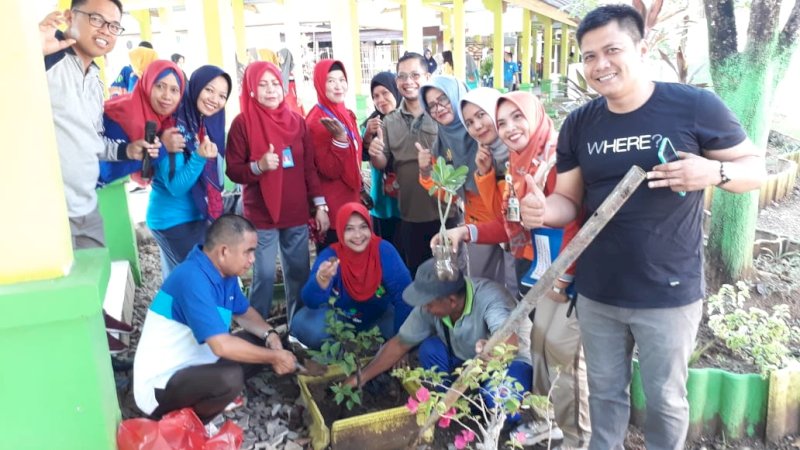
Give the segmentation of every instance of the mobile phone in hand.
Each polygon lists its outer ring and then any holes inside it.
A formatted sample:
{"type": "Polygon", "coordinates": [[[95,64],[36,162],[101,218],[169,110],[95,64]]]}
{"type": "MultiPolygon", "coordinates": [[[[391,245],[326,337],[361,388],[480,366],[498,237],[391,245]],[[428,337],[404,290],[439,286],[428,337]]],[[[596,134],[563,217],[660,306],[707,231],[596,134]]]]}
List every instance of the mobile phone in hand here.
{"type": "MultiPolygon", "coordinates": [[[[667,163],[677,161],[680,159],[671,141],[668,137],[663,137],[659,145],[658,153],[658,157],[661,163],[667,163]]],[[[686,195],[686,191],[679,191],[678,194],[683,197],[686,195]]]]}
{"type": "MultiPolygon", "coordinates": [[[[154,171],[151,158],[148,151],[145,151],[143,155],[141,175],[144,180],[153,178],[154,171]]],[[[144,137],[145,141],[151,144],[155,142],[157,124],[153,121],[147,121],[145,125],[145,135],[144,137]]]]}

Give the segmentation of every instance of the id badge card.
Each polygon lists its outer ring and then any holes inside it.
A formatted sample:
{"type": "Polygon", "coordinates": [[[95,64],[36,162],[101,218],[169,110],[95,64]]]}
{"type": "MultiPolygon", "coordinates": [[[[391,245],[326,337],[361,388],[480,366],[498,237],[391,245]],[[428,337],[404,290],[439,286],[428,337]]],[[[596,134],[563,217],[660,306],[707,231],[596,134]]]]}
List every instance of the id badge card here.
{"type": "Polygon", "coordinates": [[[508,202],[506,216],[506,220],[509,222],[521,222],[519,201],[516,197],[512,197],[508,199],[508,202]]]}
{"type": "Polygon", "coordinates": [[[291,149],[291,147],[287,147],[283,149],[282,154],[282,167],[285,168],[292,168],[295,166],[291,149]]]}

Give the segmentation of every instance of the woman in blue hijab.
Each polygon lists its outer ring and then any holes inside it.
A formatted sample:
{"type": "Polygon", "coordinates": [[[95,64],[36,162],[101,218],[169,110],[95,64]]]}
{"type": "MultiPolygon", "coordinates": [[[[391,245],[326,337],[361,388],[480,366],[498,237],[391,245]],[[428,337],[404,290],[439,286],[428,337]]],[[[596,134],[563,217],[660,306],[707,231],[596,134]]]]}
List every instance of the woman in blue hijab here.
{"type": "Polygon", "coordinates": [[[186,144],[182,153],[171,153],[157,163],[147,213],[147,223],[161,251],[163,280],[182,261],[194,246],[203,242],[208,224],[222,214],[223,166],[225,146],[225,121],[224,108],[232,87],[231,77],[217,66],[206,65],[199,68],[191,75],[185,95],[175,113],[175,125],[183,136],[186,144]]]}

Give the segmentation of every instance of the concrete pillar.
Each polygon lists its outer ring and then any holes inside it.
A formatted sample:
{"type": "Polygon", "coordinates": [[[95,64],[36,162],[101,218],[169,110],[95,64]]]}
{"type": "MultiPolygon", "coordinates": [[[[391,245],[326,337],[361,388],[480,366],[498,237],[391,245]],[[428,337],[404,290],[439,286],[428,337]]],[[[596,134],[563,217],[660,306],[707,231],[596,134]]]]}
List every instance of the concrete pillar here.
{"type": "Polygon", "coordinates": [[[531,64],[533,69],[534,77],[538,77],[537,67],[538,63],[539,55],[539,27],[532,27],[531,50],[531,64]]]}
{"type": "Polygon", "coordinates": [[[0,169],[0,185],[4,192],[0,205],[5,212],[0,240],[0,326],[0,353],[7,362],[0,384],[0,397],[6,407],[0,409],[2,428],[1,447],[11,449],[40,449],[57,447],[62,450],[104,450],[116,447],[115,434],[120,415],[101,314],[101,304],[110,269],[107,249],[85,250],[73,253],[49,96],[37,25],[42,18],[40,8],[31,2],[6,2],[0,21],[0,40],[13,43],[5,48],[4,59],[14,64],[5,64],[0,76],[0,83],[10,87],[0,107],[0,118],[7,133],[7,152],[0,169]],[[36,169],[36,181],[31,183],[31,171],[36,169]]]}
{"type": "MultiPolygon", "coordinates": [[[[159,23],[160,29],[160,33],[162,37],[162,41],[168,43],[167,49],[175,50],[177,53],[184,54],[182,49],[179,50],[177,38],[172,20],[173,16],[172,6],[158,8],[159,23]]],[[[169,55],[161,55],[161,59],[166,59],[169,55]]]]}
{"type": "Polygon", "coordinates": [[[531,80],[530,74],[531,72],[531,59],[530,54],[532,25],[531,22],[531,11],[527,9],[523,9],[522,28],[521,44],[522,50],[522,84],[529,84],[531,80]]]}
{"type": "Polygon", "coordinates": [[[452,17],[452,13],[446,9],[440,10],[442,18],[441,22],[442,36],[442,44],[441,49],[435,49],[434,51],[438,52],[442,52],[446,50],[454,50],[451,42],[453,34],[452,17]]]}
{"type": "MultiPolygon", "coordinates": [[[[237,72],[235,57],[236,41],[233,24],[233,9],[229,4],[215,0],[203,0],[185,2],[187,24],[203,24],[202,27],[194,25],[188,27],[188,41],[194,44],[186,47],[187,59],[204,64],[212,64],[222,68],[235,80],[237,72]]],[[[234,82],[226,107],[226,118],[229,123],[239,113],[239,86],[238,82],[234,82]]]]}
{"type": "Polygon", "coordinates": [[[36,8],[20,2],[10,2],[9,7],[0,18],[0,34],[6,42],[14,42],[7,49],[4,58],[14,64],[4,64],[5,68],[0,75],[6,86],[15,86],[6,92],[6,100],[0,103],[0,117],[8,139],[6,157],[0,167],[0,186],[5,193],[1,203],[5,212],[0,240],[0,284],[46,279],[63,276],[68,272],[73,259],[66,206],[48,94],[37,24],[43,17],[35,17],[36,8]],[[36,183],[31,185],[31,168],[36,168],[36,183]]]}
{"type": "Polygon", "coordinates": [[[452,21],[453,32],[452,33],[453,42],[452,47],[454,62],[454,72],[456,77],[461,80],[466,79],[466,59],[467,57],[465,41],[465,15],[464,0],[453,0],[452,21]]]}
{"type": "MultiPolygon", "coordinates": [[[[301,35],[300,30],[299,19],[303,6],[299,0],[284,0],[284,26],[285,46],[292,53],[294,64],[295,84],[299,99],[302,103],[306,89],[303,70],[305,55],[305,38],[301,35]]],[[[311,105],[304,105],[306,111],[309,111],[311,105]]],[[[316,100],[316,94],[312,96],[316,100]]]]}
{"type": "Polygon", "coordinates": [[[348,91],[345,102],[349,109],[356,111],[356,94],[360,89],[361,72],[360,55],[360,41],[358,29],[357,14],[355,0],[330,0],[332,16],[330,20],[333,52],[336,59],[342,62],[348,73],[348,91]]]}
{"type": "Polygon", "coordinates": [[[234,34],[236,43],[236,55],[238,62],[244,65],[247,65],[248,61],[246,50],[246,40],[244,16],[244,0],[231,0],[232,14],[232,18],[234,30],[234,34]]]}
{"type": "Polygon", "coordinates": [[[571,45],[569,29],[567,25],[562,23],[561,25],[560,54],[559,62],[560,64],[559,70],[559,74],[562,78],[567,76],[567,71],[569,60],[569,53],[571,45]]]}
{"type": "Polygon", "coordinates": [[[551,64],[553,49],[553,30],[552,21],[550,18],[543,16],[539,16],[539,20],[543,23],[543,40],[544,42],[542,59],[543,69],[543,80],[549,82],[552,70],[551,64]]]}
{"type": "Polygon", "coordinates": [[[403,45],[405,51],[415,52],[420,54],[424,52],[422,14],[419,14],[423,7],[422,0],[405,0],[402,10],[404,14],[403,18],[404,22],[404,40],[403,45]]]}
{"type": "Polygon", "coordinates": [[[504,50],[504,40],[502,22],[502,0],[483,0],[484,6],[493,13],[493,20],[494,24],[493,31],[493,88],[500,89],[504,87],[503,78],[504,50]]]}
{"type": "Polygon", "coordinates": [[[140,36],[141,40],[152,41],[152,31],[150,13],[149,9],[140,9],[138,10],[130,11],[130,15],[136,19],[139,25],[140,31],[140,36]]]}

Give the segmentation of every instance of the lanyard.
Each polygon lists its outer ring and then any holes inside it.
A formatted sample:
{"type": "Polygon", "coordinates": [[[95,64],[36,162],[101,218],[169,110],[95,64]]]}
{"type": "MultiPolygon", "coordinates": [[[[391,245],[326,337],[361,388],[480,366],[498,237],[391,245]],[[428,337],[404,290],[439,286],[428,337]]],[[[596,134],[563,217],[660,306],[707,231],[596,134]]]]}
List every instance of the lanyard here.
{"type": "Polygon", "coordinates": [[[352,141],[352,142],[356,142],[356,138],[353,132],[344,124],[326,107],[320,103],[316,104],[326,115],[335,120],[344,128],[348,136],[352,141]]]}

